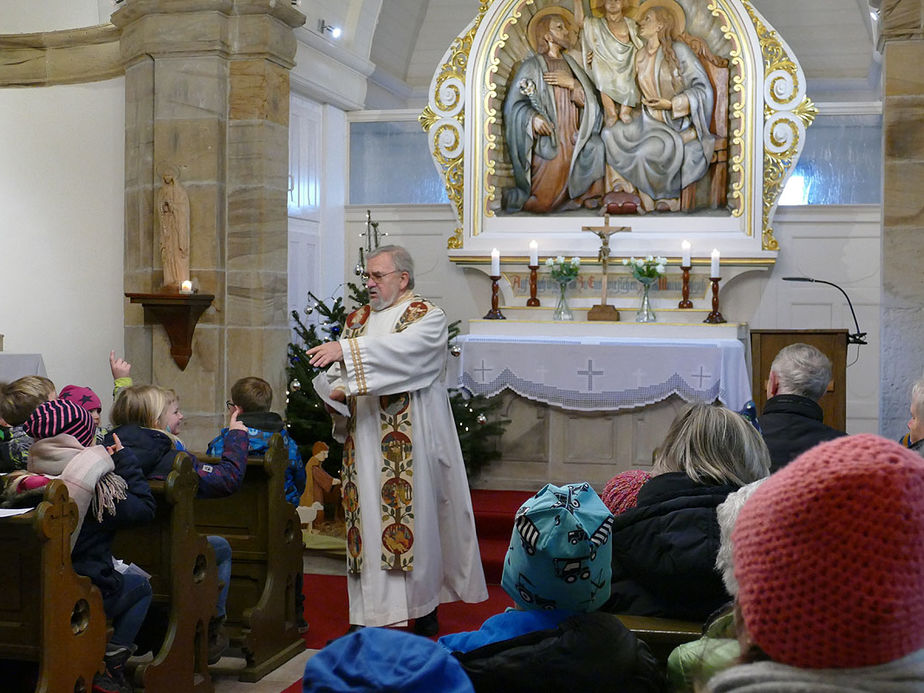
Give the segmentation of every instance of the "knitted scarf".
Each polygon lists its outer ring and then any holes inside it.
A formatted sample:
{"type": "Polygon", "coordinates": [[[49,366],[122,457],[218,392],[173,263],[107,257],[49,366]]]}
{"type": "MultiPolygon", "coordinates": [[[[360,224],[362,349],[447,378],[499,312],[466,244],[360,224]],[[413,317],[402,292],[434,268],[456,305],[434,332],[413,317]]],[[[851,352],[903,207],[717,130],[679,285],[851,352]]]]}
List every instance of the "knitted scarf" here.
{"type": "Polygon", "coordinates": [[[924,648],[897,660],[881,665],[851,669],[829,669],[817,670],[797,668],[773,662],[761,662],[733,667],[715,676],[709,681],[707,690],[711,693],[841,693],[914,693],[924,690],[924,648]]]}
{"type": "Polygon", "coordinates": [[[68,434],[59,435],[37,441],[31,448],[28,463],[29,471],[42,474],[59,476],[68,488],[69,495],[77,504],[79,513],[78,524],[71,538],[71,546],[75,543],[87,511],[91,511],[98,522],[102,521],[105,513],[116,515],[116,502],[126,497],[127,484],[122,477],[114,473],[114,464],[104,446],[83,447],[76,438],[68,434]]]}

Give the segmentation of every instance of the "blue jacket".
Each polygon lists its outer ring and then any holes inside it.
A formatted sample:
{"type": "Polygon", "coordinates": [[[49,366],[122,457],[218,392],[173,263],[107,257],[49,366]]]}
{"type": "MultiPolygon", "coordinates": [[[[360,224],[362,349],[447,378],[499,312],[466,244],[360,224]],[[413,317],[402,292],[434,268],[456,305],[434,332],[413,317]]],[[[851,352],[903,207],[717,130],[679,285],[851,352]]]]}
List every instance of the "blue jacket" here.
{"type": "MultiPolygon", "coordinates": [[[[202,464],[192,453],[188,453],[192,461],[193,468],[199,477],[198,498],[216,498],[230,495],[240,488],[246,471],[247,447],[247,434],[243,431],[233,431],[229,434],[219,465],[202,464]]],[[[130,424],[115,428],[106,435],[106,445],[112,445],[112,434],[117,434],[123,445],[135,453],[146,477],[150,479],[164,479],[172,468],[175,457],[179,450],[175,440],[162,431],[130,424]]]]}
{"type": "MultiPolygon", "coordinates": [[[[270,440],[275,433],[280,433],[287,448],[289,461],[285,474],[285,496],[287,501],[297,506],[304,491],[306,482],[306,471],[296,444],[287,434],[282,418],[274,412],[247,412],[239,418],[248,428],[248,455],[256,457],[264,457],[268,449],[270,440]]],[[[206,454],[217,458],[222,455],[225,447],[225,439],[230,429],[223,428],[217,437],[210,442],[206,454]]]]}

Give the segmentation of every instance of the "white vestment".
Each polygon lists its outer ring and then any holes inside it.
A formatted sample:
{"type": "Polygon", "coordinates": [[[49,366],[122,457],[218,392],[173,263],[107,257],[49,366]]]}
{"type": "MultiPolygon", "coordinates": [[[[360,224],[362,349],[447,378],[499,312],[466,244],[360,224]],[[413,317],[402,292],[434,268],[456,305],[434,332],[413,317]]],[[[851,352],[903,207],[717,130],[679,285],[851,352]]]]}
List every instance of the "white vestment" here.
{"type": "MultiPolygon", "coordinates": [[[[426,314],[394,331],[411,302],[422,300],[407,293],[389,308],[368,314],[361,336],[351,337],[349,328],[340,342],[343,352],[343,364],[335,364],[327,371],[332,389],[340,388],[353,398],[355,463],[362,545],[362,565],[360,574],[348,574],[350,624],[376,626],[395,624],[429,614],[439,603],[462,600],[474,604],[488,597],[479,551],[468,484],[444,378],[447,353],[447,321],[442,310],[428,303],[426,314]],[[413,567],[409,570],[383,569],[381,560],[383,536],[382,470],[383,464],[380,396],[410,393],[413,452],[413,567]]],[[[335,437],[344,439],[349,420],[333,413],[335,437]]]]}

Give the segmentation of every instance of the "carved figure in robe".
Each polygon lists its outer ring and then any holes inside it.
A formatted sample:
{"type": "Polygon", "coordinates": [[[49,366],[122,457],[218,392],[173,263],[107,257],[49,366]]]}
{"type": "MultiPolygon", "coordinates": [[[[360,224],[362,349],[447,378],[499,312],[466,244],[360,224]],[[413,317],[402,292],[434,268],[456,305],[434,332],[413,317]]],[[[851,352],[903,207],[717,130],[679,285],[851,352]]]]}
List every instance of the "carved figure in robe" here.
{"type": "Polygon", "coordinates": [[[684,17],[682,8],[671,0],[649,0],[639,23],[639,33],[646,43],[636,54],[636,74],[642,97],[642,112],[628,123],[620,121],[602,131],[601,135],[606,147],[607,163],[636,187],[645,210],[679,210],[681,190],[705,176],[715,145],[715,138],[709,129],[715,97],[712,85],[699,58],[718,60],[701,40],[684,33],[684,17]]]}
{"type": "Polygon", "coordinates": [[[612,126],[618,118],[626,123],[631,122],[632,109],[640,104],[640,96],[635,73],[635,58],[637,50],[644,44],[638,34],[638,26],[635,20],[623,14],[631,0],[603,0],[603,16],[599,17],[590,12],[585,13],[585,0],[574,0],[575,20],[582,30],[582,51],[583,63],[599,91],[604,111],[604,122],[607,127],[612,126]]]}
{"type": "Polygon", "coordinates": [[[183,187],[177,180],[176,171],[168,168],[161,174],[163,183],[156,196],[156,202],[160,223],[160,242],[163,271],[163,287],[179,287],[182,282],[189,279],[190,224],[188,195],[183,187]]]}
{"type": "Polygon", "coordinates": [[[572,47],[571,13],[559,6],[549,6],[537,13],[530,22],[528,33],[536,52],[522,61],[509,84],[503,107],[506,140],[516,185],[504,191],[503,208],[508,212],[528,211],[538,213],[597,207],[603,191],[604,149],[599,133],[602,125],[602,115],[593,83],[575,59],[564,51],[572,47]]]}

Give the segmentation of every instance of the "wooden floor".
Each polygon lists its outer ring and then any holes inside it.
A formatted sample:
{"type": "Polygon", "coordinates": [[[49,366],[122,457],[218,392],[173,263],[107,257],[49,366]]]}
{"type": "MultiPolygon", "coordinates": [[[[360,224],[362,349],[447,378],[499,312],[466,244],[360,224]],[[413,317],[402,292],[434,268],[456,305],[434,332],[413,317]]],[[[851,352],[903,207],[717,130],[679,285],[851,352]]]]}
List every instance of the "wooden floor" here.
{"type": "Polygon", "coordinates": [[[223,658],[216,667],[209,667],[216,693],[280,693],[288,688],[297,681],[301,681],[305,665],[308,660],[317,650],[306,650],[266,676],[258,682],[252,683],[239,682],[233,669],[243,666],[243,660],[230,657],[223,658]]]}

